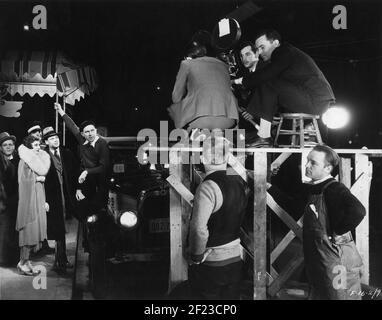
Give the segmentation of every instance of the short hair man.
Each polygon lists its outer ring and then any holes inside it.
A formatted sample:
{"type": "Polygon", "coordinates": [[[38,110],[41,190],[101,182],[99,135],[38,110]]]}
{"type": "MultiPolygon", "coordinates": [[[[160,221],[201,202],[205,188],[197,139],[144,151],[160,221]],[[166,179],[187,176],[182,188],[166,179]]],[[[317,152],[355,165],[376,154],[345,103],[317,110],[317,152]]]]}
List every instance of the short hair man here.
{"type": "Polygon", "coordinates": [[[247,186],[245,181],[238,175],[227,174],[228,149],[229,143],[225,138],[212,136],[203,141],[203,153],[202,157],[206,173],[206,177],[196,190],[190,224],[189,240],[191,261],[193,265],[189,268],[189,278],[191,287],[195,297],[206,299],[239,299],[239,293],[238,285],[242,275],[242,263],[240,255],[240,242],[239,233],[247,204],[247,186]]]}
{"type": "Polygon", "coordinates": [[[7,132],[3,132],[1,133],[0,134],[0,150],[5,157],[9,160],[11,161],[14,157],[15,153],[15,147],[16,137],[12,135],[11,135],[7,132]]]}
{"type": "Polygon", "coordinates": [[[51,165],[45,180],[45,187],[46,201],[49,205],[49,212],[47,215],[47,232],[48,240],[56,240],[55,253],[55,263],[52,269],[58,273],[65,273],[67,268],[74,267],[68,260],[66,253],[65,226],[65,219],[68,214],[74,211],[76,178],[77,165],[73,155],[70,150],[61,147],[59,136],[52,127],[46,127],[43,131],[43,139],[46,145],[46,149],[51,159],[51,165]]]}
{"type": "Polygon", "coordinates": [[[306,166],[306,176],[313,181],[308,187],[307,198],[303,220],[303,247],[306,273],[311,290],[310,299],[327,300],[334,300],[361,299],[358,294],[361,290],[360,280],[363,263],[354,243],[351,232],[359,225],[365,215],[365,208],[356,197],[351,194],[350,190],[333,178],[331,174],[339,162],[339,157],[335,151],[326,145],[316,145],[308,155],[306,166]],[[346,279],[345,283],[339,283],[334,278],[341,272],[341,279],[346,279]]]}
{"type": "Polygon", "coordinates": [[[239,47],[239,52],[241,61],[244,67],[250,72],[254,72],[259,61],[259,57],[258,52],[255,47],[253,43],[249,41],[244,41],[239,47]]]}
{"type": "Polygon", "coordinates": [[[271,124],[274,115],[280,106],[291,112],[300,113],[307,113],[321,115],[335,99],[332,89],[322,72],[310,56],[293,46],[287,43],[282,42],[280,34],[272,29],[260,31],[255,41],[255,46],[259,56],[263,61],[268,62],[264,67],[235,80],[234,83],[241,84],[246,88],[255,89],[247,109],[248,113],[244,115],[248,118],[256,116],[261,119],[258,133],[258,137],[250,146],[262,146],[272,144],[271,133],[271,124]]]}

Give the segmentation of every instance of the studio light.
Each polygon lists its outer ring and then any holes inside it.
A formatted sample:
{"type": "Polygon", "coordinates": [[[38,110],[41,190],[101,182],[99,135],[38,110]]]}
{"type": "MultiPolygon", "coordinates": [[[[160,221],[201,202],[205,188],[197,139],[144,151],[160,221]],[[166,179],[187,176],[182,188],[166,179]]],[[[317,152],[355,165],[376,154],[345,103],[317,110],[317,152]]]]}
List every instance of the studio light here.
{"type": "Polygon", "coordinates": [[[327,111],[323,114],[322,119],[323,123],[330,129],[338,129],[342,128],[347,125],[350,119],[350,115],[348,111],[343,107],[335,105],[334,105],[330,107],[329,107],[327,111]]]}
{"type": "Polygon", "coordinates": [[[121,226],[130,229],[137,225],[138,219],[137,215],[135,212],[131,211],[126,211],[121,214],[119,219],[121,226]]]}

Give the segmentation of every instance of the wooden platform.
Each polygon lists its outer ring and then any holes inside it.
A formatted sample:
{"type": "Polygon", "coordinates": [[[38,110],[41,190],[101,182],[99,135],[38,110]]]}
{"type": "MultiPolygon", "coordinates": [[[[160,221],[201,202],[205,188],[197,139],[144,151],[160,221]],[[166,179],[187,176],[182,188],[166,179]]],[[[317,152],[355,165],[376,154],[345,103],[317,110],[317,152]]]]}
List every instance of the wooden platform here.
{"type": "MultiPolygon", "coordinates": [[[[301,298],[306,295],[299,289],[285,287],[291,276],[303,263],[303,258],[302,254],[297,253],[283,269],[276,271],[272,265],[277,258],[288,246],[294,238],[301,239],[302,220],[296,221],[270,197],[266,190],[267,176],[269,169],[276,161],[283,162],[293,153],[300,153],[302,169],[307,155],[311,148],[239,148],[230,150],[234,155],[253,154],[253,176],[254,204],[253,239],[250,241],[254,258],[253,269],[253,300],[273,299],[289,295],[295,295],[301,298]],[[287,225],[290,231],[271,253],[267,253],[267,206],[287,225]],[[281,154],[273,163],[269,163],[268,154],[281,154]],[[271,275],[271,280],[268,279],[267,275],[271,275]]],[[[366,216],[356,230],[356,245],[362,257],[365,268],[362,279],[363,285],[369,285],[369,215],[369,195],[372,173],[372,164],[368,157],[382,157],[382,149],[335,149],[341,158],[340,169],[338,179],[351,190],[366,208],[366,216]]],[[[187,265],[184,253],[188,230],[188,223],[191,211],[190,203],[184,200],[175,189],[171,189],[170,196],[170,220],[171,252],[171,263],[169,283],[169,291],[187,279],[187,265]]],[[[174,175],[187,189],[193,189],[190,183],[191,177],[190,165],[179,163],[185,153],[202,152],[201,148],[186,147],[166,148],[158,148],[150,147],[146,150],[150,152],[170,151],[170,175],[174,175]]]]}

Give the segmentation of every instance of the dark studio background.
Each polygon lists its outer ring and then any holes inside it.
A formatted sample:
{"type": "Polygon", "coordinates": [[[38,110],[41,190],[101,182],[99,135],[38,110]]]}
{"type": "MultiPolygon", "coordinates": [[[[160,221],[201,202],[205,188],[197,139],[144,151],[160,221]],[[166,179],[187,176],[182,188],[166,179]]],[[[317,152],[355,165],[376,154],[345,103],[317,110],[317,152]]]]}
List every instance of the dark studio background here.
{"type": "MultiPolygon", "coordinates": [[[[77,123],[89,118],[95,119],[98,124],[108,128],[110,136],[135,135],[143,128],[159,129],[159,120],[169,120],[166,109],[171,103],[171,94],[177,72],[187,44],[194,33],[202,28],[211,32],[218,21],[247,0],[187,0],[97,1],[93,0],[71,1],[0,1],[0,52],[6,50],[41,50],[56,49],[62,51],[72,59],[95,67],[99,80],[99,87],[95,92],[68,109],[77,123]],[[47,9],[48,30],[23,31],[23,25],[27,23],[31,26],[34,15],[32,11],[33,5],[44,4],[47,9]]],[[[262,10],[240,24],[242,29],[242,39],[251,40],[258,28],[272,26],[279,30],[284,39],[311,55],[325,74],[332,86],[338,103],[345,105],[351,113],[351,122],[345,129],[324,133],[330,146],[342,148],[382,148],[382,41],[382,2],[369,0],[339,1],[254,1],[262,10]],[[347,30],[335,30],[332,26],[333,17],[332,8],[338,4],[346,5],[347,13],[347,30]]],[[[47,125],[54,125],[53,98],[34,96],[14,96],[5,99],[25,101],[19,118],[0,118],[0,129],[16,135],[19,141],[25,134],[27,123],[33,120],[41,120],[47,125]]],[[[371,195],[371,212],[370,225],[376,230],[381,224],[378,212],[381,205],[381,166],[379,160],[374,160],[374,176],[371,195]]]]}

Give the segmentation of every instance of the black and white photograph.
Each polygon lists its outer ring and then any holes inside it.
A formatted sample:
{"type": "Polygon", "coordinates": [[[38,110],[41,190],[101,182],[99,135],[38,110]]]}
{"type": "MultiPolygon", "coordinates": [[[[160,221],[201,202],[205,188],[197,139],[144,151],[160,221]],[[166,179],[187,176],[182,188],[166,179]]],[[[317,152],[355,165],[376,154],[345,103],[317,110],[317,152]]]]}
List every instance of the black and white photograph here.
{"type": "Polygon", "coordinates": [[[132,308],[144,317],[163,315],[174,318],[205,315],[239,316],[242,305],[251,306],[250,300],[382,300],[382,89],[382,2],[377,0],[304,0],[0,0],[0,300],[115,300],[132,301],[132,308]]]}

